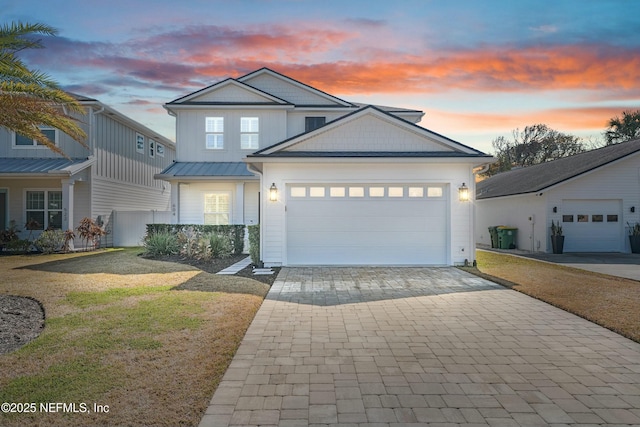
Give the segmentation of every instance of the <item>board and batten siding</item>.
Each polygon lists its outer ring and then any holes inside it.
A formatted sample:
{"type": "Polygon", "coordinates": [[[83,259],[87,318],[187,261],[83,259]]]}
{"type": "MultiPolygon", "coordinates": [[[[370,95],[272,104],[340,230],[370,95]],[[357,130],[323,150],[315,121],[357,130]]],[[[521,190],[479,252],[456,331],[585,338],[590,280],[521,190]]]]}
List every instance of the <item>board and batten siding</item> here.
{"type": "MultiPolygon", "coordinates": [[[[447,260],[452,264],[460,264],[467,260],[475,260],[472,216],[470,212],[473,207],[471,202],[460,202],[457,195],[458,187],[464,182],[474,191],[472,171],[469,164],[426,164],[404,163],[348,164],[320,164],[308,163],[300,164],[264,163],[261,194],[268,194],[271,183],[275,183],[279,191],[278,202],[270,202],[267,197],[262,197],[262,209],[263,213],[261,231],[262,259],[268,266],[277,266],[286,264],[286,210],[287,198],[286,189],[288,185],[299,183],[311,184],[316,183],[364,184],[381,183],[387,184],[400,183],[430,183],[442,185],[449,189],[448,223],[449,229],[448,245],[443,250],[447,251],[447,260]]],[[[402,221],[402,212],[398,211],[398,220],[402,221]]]]}
{"type": "Polygon", "coordinates": [[[263,148],[285,139],[286,135],[286,125],[287,117],[285,111],[277,110],[213,110],[179,110],[177,116],[177,158],[183,162],[239,162],[249,154],[253,153],[257,149],[241,149],[240,140],[240,123],[242,117],[259,117],[259,148],[263,148]],[[205,125],[206,117],[224,117],[224,149],[206,149],[205,125]]]}
{"type": "Polygon", "coordinates": [[[260,184],[257,182],[253,182],[249,183],[244,183],[244,224],[249,225],[259,224],[259,194],[260,184]]]}

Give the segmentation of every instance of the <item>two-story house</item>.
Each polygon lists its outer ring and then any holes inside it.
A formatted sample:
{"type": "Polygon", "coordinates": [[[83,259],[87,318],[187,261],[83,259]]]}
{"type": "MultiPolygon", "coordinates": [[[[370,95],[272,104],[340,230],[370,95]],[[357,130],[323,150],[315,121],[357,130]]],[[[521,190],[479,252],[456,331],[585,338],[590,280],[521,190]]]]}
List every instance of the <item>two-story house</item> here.
{"type": "MultiPolygon", "coordinates": [[[[49,228],[66,230],[75,228],[83,217],[89,217],[102,224],[107,230],[114,210],[132,211],[143,210],[169,211],[170,187],[168,183],[154,178],[154,174],[160,171],[175,159],[175,143],[95,99],[74,95],[85,108],[86,114],[77,118],[88,137],[86,148],[57,129],[43,127],[43,131],[70,159],[62,157],[35,141],[18,134],[0,128],[0,227],[5,230],[13,220],[21,232],[23,238],[31,233],[25,228],[28,221],[35,226],[31,237],[37,236],[41,230],[49,228]]],[[[113,240],[113,234],[106,237],[113,240]]]]}
{"type": "Polygon", "coordinates": [[[492,161],[490,156],[417,125],[424,114],[418,110],[365,105],[346,101],[266,68],[238,78],[230,78],[165,104],[165,109],[176,118],[177,161],[155,177],[172,183],[172,208],[174,223],[219,224],[261,224],[261,256],[266,266],[295,265],[451,265],[474,259],[473,207],[468,196],[474,189],[474,168],[492,161]]]}

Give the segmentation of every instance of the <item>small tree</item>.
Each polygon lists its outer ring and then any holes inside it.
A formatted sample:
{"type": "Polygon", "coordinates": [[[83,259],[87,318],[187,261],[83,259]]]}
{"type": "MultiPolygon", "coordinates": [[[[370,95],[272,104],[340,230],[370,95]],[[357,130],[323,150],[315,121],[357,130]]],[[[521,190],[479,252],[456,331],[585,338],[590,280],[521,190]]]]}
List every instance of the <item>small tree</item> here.
{"type": "Polygon", "coordinates": [[[106,235],[106,231],[96,224],[94,220],[90,218],[86,217],[80,221],[80,224],[77,228],[78,234],[81,239],[86,242],[87,248],[96,249],[99,244],[99,240],[101,236],[106,235]]]}
{"type": "Polygon", "coordinates": [[[606,145],[611,145],[626,142],[635,139],[640,138],[640,110],[634,111],[623,111],[622,117],[615,116],[608,121],[608,127],[604,134],[606,141],[606,145]]]}

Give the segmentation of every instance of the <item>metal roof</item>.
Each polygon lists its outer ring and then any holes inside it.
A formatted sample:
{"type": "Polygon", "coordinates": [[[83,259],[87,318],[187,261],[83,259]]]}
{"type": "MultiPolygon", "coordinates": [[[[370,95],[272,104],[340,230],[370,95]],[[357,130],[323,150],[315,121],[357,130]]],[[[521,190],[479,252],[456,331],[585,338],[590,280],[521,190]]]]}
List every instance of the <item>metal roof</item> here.
{"type": "Polygon", "coordinates": [[[0,158],[0,174],[50,174],[58,172],[62,174],[66,173],[71,173],[71,169],[76,169],[73,167],[89,161],[85,158],[81,159],[51,158],[40,158],[36,159],[30,158],[0,158]]]}
{"type": "Polygon", "coordinates": [[[496,197],[530,193],[541,191],[575,177],[636,153],[640,152],[640,139],[608,146],[549,162],[500,173],[476,184],[477,199],[486,199],[496,197]]]}
{"type": "Polygon", "coordinates": [[[251,178],[256,176],[247,169],[247,165],[242,162],[175,162],[155,176],[160,178],[181,177],[199,177],[203,178],[210,177],[240,177],[251,178]]]}

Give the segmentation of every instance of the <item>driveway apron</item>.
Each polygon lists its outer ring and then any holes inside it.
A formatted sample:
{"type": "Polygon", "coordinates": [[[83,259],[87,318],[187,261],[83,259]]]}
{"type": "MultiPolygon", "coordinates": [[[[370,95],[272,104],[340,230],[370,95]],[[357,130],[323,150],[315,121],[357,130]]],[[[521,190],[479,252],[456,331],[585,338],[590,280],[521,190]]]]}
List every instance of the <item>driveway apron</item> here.
{"type": "Polygon", "coordinates": [[[283,268],[255,318],[206,411],[199,426],[277,426],[338,425],[380,426],[419,425],[448,426],[640,425],[640,345],[588,321],[534,299],[453,268],[308,268],[283,268]]]}

